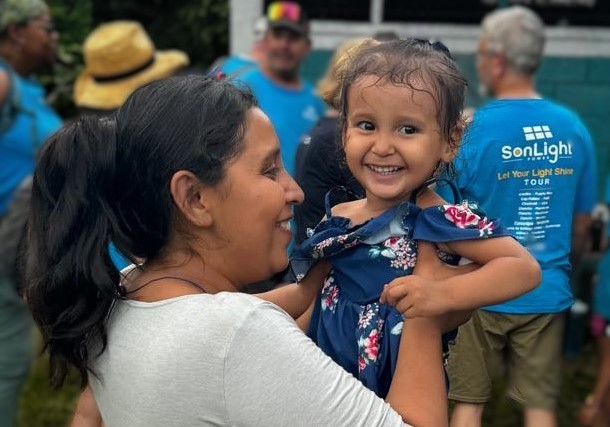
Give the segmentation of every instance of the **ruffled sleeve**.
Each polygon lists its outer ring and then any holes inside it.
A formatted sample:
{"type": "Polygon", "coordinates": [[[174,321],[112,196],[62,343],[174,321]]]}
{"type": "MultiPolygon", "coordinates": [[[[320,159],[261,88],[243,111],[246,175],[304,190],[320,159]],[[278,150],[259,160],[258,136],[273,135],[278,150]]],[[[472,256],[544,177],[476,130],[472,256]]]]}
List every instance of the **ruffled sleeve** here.
{"type": "Polygon", "coordinates": [[[441,243],[464,240],[470,240],[506,236],[511,236],[507,229],[502,226],[499,219],[489,219],[484,211],[475,203],[465,200],[459,204],[449,204],[425,208],[419,214],[415,222],[413,239],[441,243]]]}
{"type": "Polygon", "coordinates": [[[342,245],[336,243],[339,237],[339,243],[343,243],[349,237],[346,233],[349,226],[349,219],[338,217],[332,217],[319,223],[317,227],[308,234],[311,234],[293,253],[290,260],[290,268],[298,283],[302,280],[318,261],[334,254],[342,249],[342,245]]]}

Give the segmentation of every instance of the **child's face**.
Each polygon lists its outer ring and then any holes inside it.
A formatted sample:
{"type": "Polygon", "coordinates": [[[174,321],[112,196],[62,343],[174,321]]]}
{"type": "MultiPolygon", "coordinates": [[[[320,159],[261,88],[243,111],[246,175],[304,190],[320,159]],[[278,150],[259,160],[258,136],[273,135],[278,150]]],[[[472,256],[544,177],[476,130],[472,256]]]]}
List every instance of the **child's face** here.
{"type": "Polygon", "coordinates": [[[369,74],[359,79],[349,88],[347,96],[347,125],[344,137],[344,147],[348,165],[353,174],[365,189],[368,201],[376,204],[380,207],[389,206],[408,199],[411,193],[431,177],[440,161],[447,162],[452,160],[454,153],[449,144],[441,135],[435,103],[429,89],[420,82],[414,81],[413,85],[420,90],[413,90],[409,87],[394,85],[369,74]]]}

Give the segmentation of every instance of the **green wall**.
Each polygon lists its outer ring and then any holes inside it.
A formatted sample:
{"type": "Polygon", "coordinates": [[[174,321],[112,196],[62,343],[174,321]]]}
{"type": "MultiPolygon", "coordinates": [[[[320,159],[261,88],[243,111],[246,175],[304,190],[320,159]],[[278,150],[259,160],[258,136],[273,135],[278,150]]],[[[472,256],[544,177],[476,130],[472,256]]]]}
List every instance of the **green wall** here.
{"type": "MultiPolygon", "coordinates": [[[[584,121],[591,133],[596,145],[600,201],[605,192],[610,192],[610,188],[606,188],[606,178],[610,173],[610,58],[571,58],[549,57],[544,59],[542,66],[537,75],[537,88],[545,97],[556,100],[576,111],[584,121]]],[[[477,84],[474,55],[454,55],[457,62],[469,81],[466,105],[476,107],[485,101],[477,95],[477,84]]],[[[323,74],[332,52],[324,50],[317,50],[312,52],[304,65],[303,72],[305,78],[313,82],[317,81],[323,74]]]]}

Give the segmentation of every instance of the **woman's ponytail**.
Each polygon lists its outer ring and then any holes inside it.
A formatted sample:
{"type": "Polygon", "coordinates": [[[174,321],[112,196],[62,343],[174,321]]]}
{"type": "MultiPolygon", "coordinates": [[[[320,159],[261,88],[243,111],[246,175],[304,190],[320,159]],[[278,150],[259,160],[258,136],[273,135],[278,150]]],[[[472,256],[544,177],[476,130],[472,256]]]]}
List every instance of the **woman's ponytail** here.
{"type": "Polygon", "coordinates": [[[116,299],[120,297],[120,274],[112,263],[108,250],[116,223],[116,216],[110,202],[115,183],[116,153],[117,148],[115,124],[113,120],[88,117],[66,126],[48,140],[42,152],[34,178],[32,192],[32,212],[29,225],[28,250],[26,269],[27,299],[35,320],[42,332],[44,343],[50,354],[50,370],[51,384],[55,387],[62,386],[71,364],[79,371],[82,386],[87,385],[87,375],[90,370],[88,345],[94,340],[99,340],[102,350],[106,344],[105,321],[116,299]]]}

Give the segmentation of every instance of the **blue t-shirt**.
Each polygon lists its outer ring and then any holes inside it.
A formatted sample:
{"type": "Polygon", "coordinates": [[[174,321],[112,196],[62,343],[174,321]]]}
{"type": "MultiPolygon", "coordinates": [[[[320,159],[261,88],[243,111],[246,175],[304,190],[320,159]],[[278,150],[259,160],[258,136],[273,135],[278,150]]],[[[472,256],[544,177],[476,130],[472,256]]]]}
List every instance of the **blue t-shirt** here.
{"type": "Polygon", "coordinates": [[[45,93],[43,87],[34,81],[15,74],[11,84],[17,84],[20,97],[21,107],[12,125],[7,131],[0,135],[0,215],[5,214],[14,192],[23,179],[34,171],[37,152],[47,138],[62,126],[62,121],[56,113],[45,101],[45,93]]]}
{"type": "Polygon", "coordinates": [[[240,75],[238,79],[247,84],[252,90],[256,97],[261,109],[266,113],[273,125],[279,139],[282,159],[285,168],[290,175],[294,176],[296,155],[297,149],[300,141],[312,128],[325,111],[325,106],[322,100],[316,95],[312,86],[304,80],[300,89],[291,89],[283,87],[275,83],[262,73],[258,68],[240,75]]]}
{"type": "Polygon", "coordinates": [[[258,63],[250,57],[242,55],[234,55],[227,58],[219,67],[221,71],[225,74],[229,76],[234,74],[239,75],[246,72],[256,68],[258,63]]]}
{"type": "MultiPolygon", "coordinates": [[[[464,137],[461,151],[456,160],[457,184],[464,198],[478,201],[491,217],[499,217],[506,227],[530,252],[539,261],[542,271],[542,281],[537,288],[520,297],[506,303],[485,307],[489,311],[518,314],[553,313],[564,310],[571,306],[573,299],[569,283],[572,218],[575,213],[590,213],[594,207],[596,196],[596,169],[593,144],[588,131],[575,113],[551,101],[542,99],[493,100],[478,111],[464,137]]],[[[450,188],[439,184],[438,191],[441,196],[450,197],[450,188]]]]}

